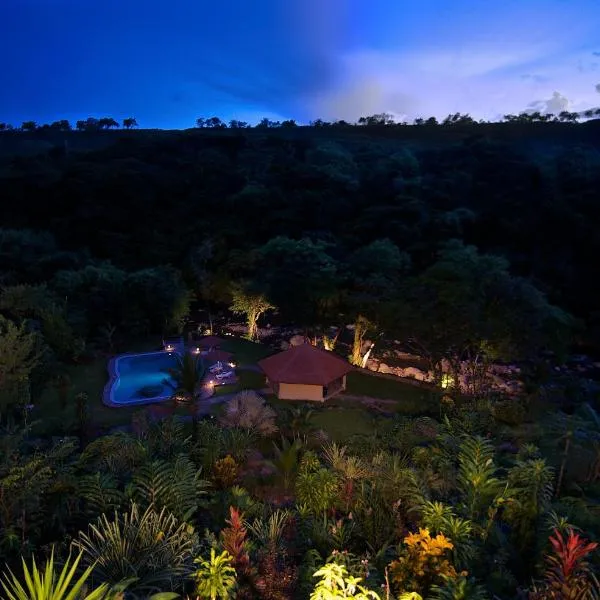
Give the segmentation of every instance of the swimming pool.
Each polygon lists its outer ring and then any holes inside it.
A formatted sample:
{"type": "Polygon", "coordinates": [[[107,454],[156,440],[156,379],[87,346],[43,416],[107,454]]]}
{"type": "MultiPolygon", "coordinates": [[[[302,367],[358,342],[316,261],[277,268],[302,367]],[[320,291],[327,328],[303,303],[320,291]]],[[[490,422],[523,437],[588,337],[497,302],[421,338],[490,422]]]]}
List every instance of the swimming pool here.
{"type": "Polygon", "coordinates": [[[142,354],[129,354],[118,356],[111,360],[108,365],[110,377],[104,391],[104,403],[113,406],[145,404],[166,400],[173,395],[175,389],[166,382],[175,383],[166,370],[176,367],[178,363],[176,354],[162,351],[142,354]]]}

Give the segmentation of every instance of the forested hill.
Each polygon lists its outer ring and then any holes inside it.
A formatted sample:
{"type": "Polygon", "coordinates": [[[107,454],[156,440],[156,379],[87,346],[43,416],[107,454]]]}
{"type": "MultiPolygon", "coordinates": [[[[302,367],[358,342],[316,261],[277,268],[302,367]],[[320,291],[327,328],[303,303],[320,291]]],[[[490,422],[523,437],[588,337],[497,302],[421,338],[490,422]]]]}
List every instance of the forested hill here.
{"type": "MultiPolygon", "coordinates": [[[[600,323],[596,290],[600,244],[600,119],[581,124],[561,123],[502,123],[465,126],[321,127],[263,130],[254,129],[230,130],[58,132],[54,131],[0,133],[0,216],[2,229],[29,229],[51,232],[65,262],[78,261],[84,249],[95,259],[107,259],[127,269],[170,263],[184,270],[191,252],[209,238],[215,247],[211,266],[227,280],[243,276],[254,249],[279,234],[330,241],[330,253],[340,256],[376,239],[388,238],[410,255],[415,271],[432,263],[441,242],[458,237],[484,251],[506,256],[514,272],[529,277],[558,305],[587,320],[588,333],[600,323]]],[[[29,255],[47,256],[53,242],[41,235],[28,244],[29,255]]],[[[3,264],[15,258],[3,243],[0,259],[3,264]]],[[[17,266],[0,264],[3,273],[17,266]]]]}

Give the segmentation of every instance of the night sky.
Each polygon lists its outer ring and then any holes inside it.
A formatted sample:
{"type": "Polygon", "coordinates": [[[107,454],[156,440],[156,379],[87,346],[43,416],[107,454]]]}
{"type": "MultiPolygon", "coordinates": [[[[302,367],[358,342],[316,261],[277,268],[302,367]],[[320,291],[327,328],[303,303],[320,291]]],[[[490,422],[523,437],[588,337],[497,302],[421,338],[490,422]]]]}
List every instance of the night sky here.
{"type": "Polygon", "coordinates": [[[600,0],[451,0],[223,0],[212,3],[194,0],[0,0],[0,121],[17,125],[29,119],[42,123],[64,118],[74,121],[91,116],[136,117],[141,127],[183,128],[193,126],[197,116],[218,116],[255,122],[263,115],[273,119],[294,118],[303,124],[314,118],[356,120],[359,116],[389,111],[400,120],[432,115],[440,118],[457,111],[488,119],[527,110],[578,111],[600,106],[600,0]]]}

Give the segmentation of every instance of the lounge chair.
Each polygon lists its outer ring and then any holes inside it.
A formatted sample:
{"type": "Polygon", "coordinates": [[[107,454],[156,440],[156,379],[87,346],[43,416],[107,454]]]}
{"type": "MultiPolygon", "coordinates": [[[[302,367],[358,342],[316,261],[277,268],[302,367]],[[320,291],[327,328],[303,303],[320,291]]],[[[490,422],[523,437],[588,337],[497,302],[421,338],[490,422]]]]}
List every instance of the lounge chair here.
{"type": "Polygon", "coordinates": [[[229,371],[225,371],[216,374],[216,378],[220,380],[234,376],[234,371],[230,370],[229,371]]]}

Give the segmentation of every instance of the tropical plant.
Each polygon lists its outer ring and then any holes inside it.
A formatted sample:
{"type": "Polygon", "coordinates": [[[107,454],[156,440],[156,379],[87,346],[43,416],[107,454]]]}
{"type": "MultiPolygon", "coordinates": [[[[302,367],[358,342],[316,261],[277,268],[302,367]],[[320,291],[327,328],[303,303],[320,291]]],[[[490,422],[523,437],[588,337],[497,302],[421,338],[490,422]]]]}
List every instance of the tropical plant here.
{"type": "Polygon", "coordinates": [[[260,395],[251,390],[245,390],[238,393],[226,403],[225,411],[221,419],[222,424],[228,427],[237,427],[257,434],[263,436],[267,436],[276,432],[278,428],[276,424],[276,413],[265,401],[260,395]]]}
{"type": "Polygon", "coordinates": [[[199,388],[206,373],[206,368],[201,355],[193,355],[190,353],[186,353],[182,356],[177,353],[173,353],[177,361],[177,366],[168,370],[168,372],[175,383],[174,384],[167,380],[176,392],[182,391],[188,394],[195,400],[199,392],[199,388]]]}
{"type": "Polygon", "coordinates": [[[504,515],[507,521],[512,525],[519,548],[524,551],[534,543],[536,533],[540,524],[540,518],[549,508],[554,492],[554,470],[546,464],[545,459],[531,459],[523,462],[519,461],[508,473],[508,484],[511,491],[512,501],[508,504],[504,515]]]}
{"type": "Polygon", "coordinates": [[[485,600],[489,597],[485,589],[472,578],[468,578],[463,575],[456,577],[443,576],[443,585],[433,585],[428,600],[485,600]]]}
{"type": "Polygon", "coordinates": [[[226,522],[228,526],[221,531],[221,536],[224,548],[232,558],[232,562],[237,573],[244,574],[248,572],[250,567],[250,559],[248,551],[249,543],[247,537],[247,529],[244,523],[244,514],[234,507],[230,505],[230,517],[226,522]]]}
{"type": "Polygon", "coordinates": [[[238,476],[239,468],[238,464],[231,455],[227,455],[227,456],[216,461],[213,468],[213,478],[216,484],[221,488],[227,488],[232,486],[238,476]]]}
{"type": "Polygon", "coordinates": [[[350,575],[344,565],[336,563],[328,563],[315,572],[313,576],[321,578],[315,586],[309,600],[333,600],[342,598],[358,600],[379,600],[380,598],[377,593],[361,585],[362,578],[358,578],[350,575]]]}
{"type": "Polygon", "coordinates": [[[11,569],[4,573],[0,583],[6,596],[4,600],[109,600],[109,585],[104,583],[91,592],[86,593],[87,583],[93,570],[93,564],[84,570],[77,579],[75,575],[81,559],[81,553],[74,559],[69,555],[57,577],[53,548],[50,557],[47,561],[43,570],[38,569],[35,558],[32,558],[31,570],[22,558],[23,575],[24,585],[11,569]]]}
{"type": "Polygon", "coordinates": [[[273,448],[275,456],[274,460],[270,463],[281,477],[285,490],[289,489],[299,469],[300,463],[300,452],[302,448],[301,442],[296,439],[291,442],[286,438],[282,437],[280,447],[274,441],[273,448]]]}
{"type": "Polygon", "coordinates": [[[129,497],[142,507],[153,506],[159,510],[164,507],[178,519],[182,521],[188,521],[200,507],[200,498],[205,495],[210,483],[201,477],[202,472],[186,455],[180,455],[171,461],[156,460],[145,464],[138,468],[134,473],[132,481],[127,490],[129,497]]]}
{"type": "Polygon", "coordinates": [[[566,538],[556,529],[549,539],[552,547],[552,554],[546,557],[547,567],[544,580],[540,587],[535,586],[530,595],[530,600],[586,600],[590,598],[597,598],[600,593],[598,583],[585,558],[598,547],[597,543],[589,542],[572,530],[568,531],[566,538]]]}
{"type": "Polygon", "coordinates": [[[332,472],[324,467],[317,470],[308,472],[300,472],[296,480],[295,487],[295,491],[298,504],[305,505],[308,511],[314,514],[318,514],[331,508],[336,504],[338,496],[339,484],[338,477],[332,472]]]}
{"type": "Polygon", "coordinates": [[[494,449],[491,441],[478,437],[467,437],[461,445],[458,458],[459,468],[457,480],[459,489],[462,495],[463,505],[466,517],[474,522],[479,518],[502,489],[502,482],[495,476],[497,468],[494,462],[494,449]]]}
{"type": "Polygon", "coordinates": [[[94,566],[94,576],[105,582],[115,585],[132,578],[136,580],[131,591],[156,592],[168,587],[181,585],[184,577],[190,572],[192,552],[197,542],[197,536],[189,525],[180,522],[164,508],[158,513],[151,505],[141,514],[137,504],[132,503],[128,512],[122,514],[116,513],[111,521],[106,514],[99,517],[95,523],[89,525],[87,532],[81,532],[73,544],[83,555],[83,562],[89,566],[94,566]]]}
{"type": "Polygon", "coordinates": [[[398,559],[391,563],[389,569],[394,583],[399,591],[415,591],[425,597],[433,585],[443,583],[444,578],[455,578],[458,574],[448,558],[449,552],[453,547],[451,541],[442,534],[432,537],[428,529],[419,529],[419,533],[412,533],[404,538],[404,547],[400,550],[398,559]]]}
{"type": "Polygon", "coordinates": [[[198,565],[193,577],[196,583],[196,591],[201,598],[227,600],[233,597],[233,593],[236,586],[236,571],[231,565],[233,559],[225,549],[218,557],[214,548],[211,548],[210,559],[204,559],[200,557],[194,560],[194,563],[198,565]]]}

